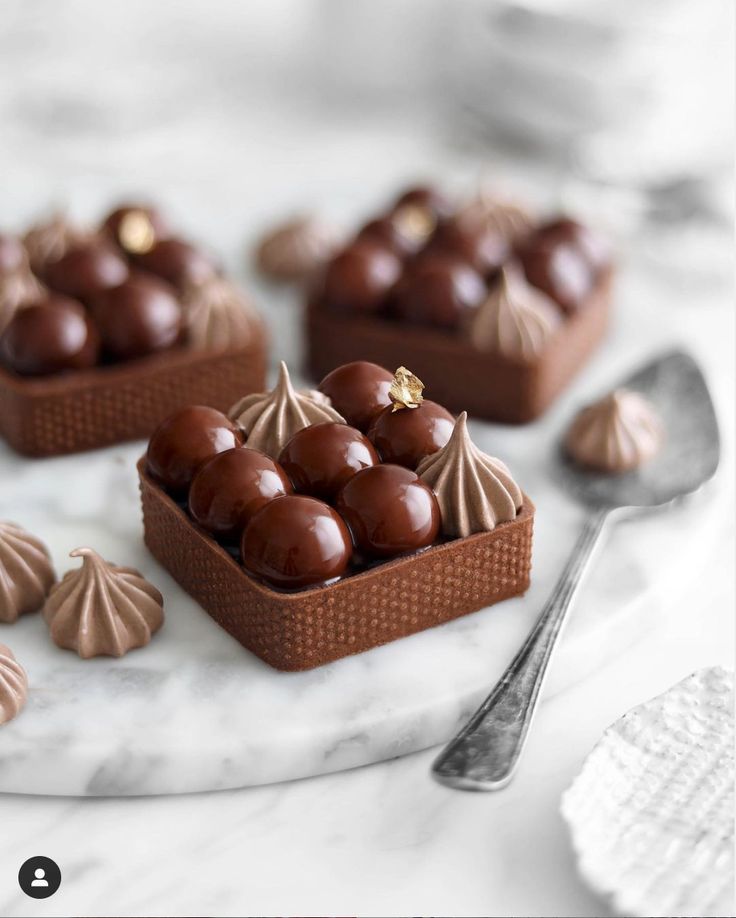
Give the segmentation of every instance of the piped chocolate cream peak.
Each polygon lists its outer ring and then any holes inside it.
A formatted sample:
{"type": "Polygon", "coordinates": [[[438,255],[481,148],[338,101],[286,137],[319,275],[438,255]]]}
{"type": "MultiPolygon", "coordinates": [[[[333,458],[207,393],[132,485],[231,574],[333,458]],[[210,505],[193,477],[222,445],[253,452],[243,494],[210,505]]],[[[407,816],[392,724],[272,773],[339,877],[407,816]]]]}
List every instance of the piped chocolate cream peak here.
{"type": "Polygon", "coordinates": [[[256,332],[261,326],[261,322],[249,297],[236,286],[225,278],[214,275],[199,283],[188,285],[181,294],[185,333],[189,344],[197,348],[223,350],[244,346],[254,339],[256,332]]]}
{"type": "Polygon", "coordinates": [[[82,567],[68,572],[51,591],[43,610],[53,640],[60,647],[73,650],[83,659],[103,655],[120,657],[132,649],[145,646],[163,623],[163,598],[159,591],[135,569],[116,565],[106,561],[90,548],[79,548],[70,552],[70,557],[82,557],[82,567]]]}
{"type": "Polygon", "coordinates": [[[539,356],[561,322],[560,311],[549,297],[528,283],[519,267],[508,265],[501,270],[499,278],[474,316],[470,332],[471,341],[480,350],[494,352],[509,358],[530,360],[539,356]]]}
{"type": "Polygon", "coordinates": [[[249,448],[258,449],[275,459],[279,456],[283,448],[293,435],[304,427],[325,422],[345,423],[344,418],[332,407],[328,398],[321,393],[310,391],[298,391],[293,388],[286,364],[281,361],[277,385],[269,392],[245,396],[230,409],[229,416],[246,434],[246,444],[249,448]]]}
{"type": "Polygon", "coordinates": [[[481,183],[474,197],[459,210],[458,218],[462,224],[482,226],[495,232],[510,244],[514,244],[532,231],[535,219],[528,209],[518,202],[494,191],[488,183],[481,183]]]}
{"type": "Polygon", "coordinates": [[[444,447],[421,462],[417,470],[420,477],[434,492],[440,507],[443,534],[450,537],[465,537],[477,532],[493,530],[499,523],[514,520],[523,503],[523,495],[505,464],[481,451],[472,441],[467,429],[467,412],[462,412],[457,419],[450,439],[444,447]]]}

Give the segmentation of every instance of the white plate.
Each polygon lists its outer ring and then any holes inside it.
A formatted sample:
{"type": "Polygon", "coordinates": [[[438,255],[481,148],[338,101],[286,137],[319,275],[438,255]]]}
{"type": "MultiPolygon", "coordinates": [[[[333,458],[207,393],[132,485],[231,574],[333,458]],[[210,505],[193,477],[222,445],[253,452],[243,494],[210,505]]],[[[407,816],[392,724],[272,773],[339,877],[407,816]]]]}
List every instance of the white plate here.
{"type": "Polygon", "coordinates": [[[607,730],[585,762],[582,771],[562,798],[562,815],[568,823],[582,876],[597,893],[606,898],[617,913],[629,916],[733,916],[734,853],[734,779],[733,674],[717,667],[696,672],[663,694],[631,710],[607,730]]]}

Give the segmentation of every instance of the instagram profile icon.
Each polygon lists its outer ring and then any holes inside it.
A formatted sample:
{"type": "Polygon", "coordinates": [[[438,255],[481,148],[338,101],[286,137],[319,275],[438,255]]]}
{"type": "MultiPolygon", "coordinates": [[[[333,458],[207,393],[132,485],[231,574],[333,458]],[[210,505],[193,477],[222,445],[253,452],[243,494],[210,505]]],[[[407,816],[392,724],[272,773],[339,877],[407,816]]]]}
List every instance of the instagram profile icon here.
{"type": "Polygon", "coordinates": [[[52,896],[58,889],[61,883],[61,872],[59,867],[52,859],[42,856],[35,856],[25,861],[20,868],[18,876],[19,885],[25,894],[36,899],[43,899],[52,896]]]}

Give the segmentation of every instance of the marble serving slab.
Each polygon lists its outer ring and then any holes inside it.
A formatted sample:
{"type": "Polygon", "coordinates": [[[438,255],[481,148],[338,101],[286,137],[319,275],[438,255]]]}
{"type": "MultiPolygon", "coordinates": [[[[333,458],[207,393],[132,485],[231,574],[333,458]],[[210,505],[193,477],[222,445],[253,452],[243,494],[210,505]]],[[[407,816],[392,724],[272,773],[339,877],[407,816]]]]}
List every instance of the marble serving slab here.
{"type": "MultiPolygon", "coordinates": [[[[548,458],[572,411],[660,351],[685,345],[704,366],[731,444],[732,359],[701,316],[713,306],[706,289],[657,284],[630,255],[617,284],[612,328],[606,342],[551,411],[532,425],[512,429],[472,421],[471,433],[481,446],[506,461],[537,506],[531,591],[526,595],[433,630],[308,673],[283,675],[270,669],[221,631],[151,558],[143,547],[135,463],[145,447],[140,443],[82,455],[31,461],[16,456],[0,443],[0,519],[15,520],[47,541],[60,574],[74,564],[67,552],[87,543],[114,562],[139,567],[165,594],[166,623],[150,645],[123,658],[85,661],[52,645],[40,615],[27,616],[15,625],[0,625],[0,642],[8,644],[28,670],[31,691],[27,707],[15,721],[0,729],[0,792],[95,795],[175,793],[271,782],[343,769],[415,751],[445,741],[456,732],[518,649],[552,587],[577,534],[583,512],[550,481],[548,458]]],[[[206,183],[186,182],[169,171],[135,174],[193,233],[223,253],[233,274],[243,274],[243,232],[252,242],[260,227],[301,202],[324,202],[344,226],[353,226],[408,177],[422,172],[467,179],[477,168],[477,156],[441,155],[415,137],[375,135],[370,128],[319,134],[312,120],[300,136],[299,160],[310,163],[307,186],[300,169],[278,168],[267,182],[262,166],[272,154],[273,135],[253,132],[246,143],[218,143],[217,156],[233,158],[213,168],[211,143],[186,145],[187,173],[212,176],[206,183]],[[233,209],[233,186],[249,206],[233,209]],[[238,176],[235,186],[216,174],[238,176]]],[[[648,627],[665,625],[669,598],[702,574],[714,543],[730,531],[730,484],[714,481],[707,492],[671,511],[615,527],[583,589],[549,677],[547,697],[580,680],[631,645],[648,627]]],[[[262,284],[251,273],[246,280],[271,329],[272,360],[286,359],[296,376],[303,352],[298,294],[262,284]]],[[[100,161],[109,164],[105,175],[89,169],[74,186],[74,211],[91,218],[120,193],[120,161],[109,160],[108,144],[100,161]]],[[[16,163],[8,208],[20,225],[45,196],[50,180],[20,158],[16,163]]],[[[551,188],[541,177],[533,184],[542,203],[551,188]]],[[[530,186],[528,170],[519,168],[517,187],[530,186]]],[[[213,136],[203,125],[195,138],[213,136]]],[[[150,161],[139,149],[141,170],[150,161]]]]}
{"type": "MultiPolygon", "coordinates": [[[[506,460],[537,505],[532,586],[528,594],[432,630],[310,672],[287,675],[273,670],[238,645],[199,608],[148,554],[142,542],[135,463],[145,444],[131,444],[84,455],[29,462],[3,448],[0,454],[0,502],[2,517],[19,522],[47,541],[59,574],[76,564],[67,553],[79,545],[92,545],[109,560],[140,568],[164,593],[166,622],[150,645],[121,659],[82,660],[52,645],[41,615],[28,615],[13,625],[0,625],[0,642],[8,644],[28,671],[31,696],[19,718],[0,729],[0,791],[34,794],[131,795],[200,791],[266,783],[344,769],[412,752],[449,739],[503,670],[530,628],[577,534],[581,511],[555,488],[545,469],[560,421],[557,411],[544,422],[519,430],[477,423],[470,426],[477,443],[506,460]]],[[[716,487],[667,513],[620,526],[612,535],[582,595],[550,678],[550,692],[559,692],[626,648],[666,610],[667,597],[704,569],[724,509],[716,487]]]]}

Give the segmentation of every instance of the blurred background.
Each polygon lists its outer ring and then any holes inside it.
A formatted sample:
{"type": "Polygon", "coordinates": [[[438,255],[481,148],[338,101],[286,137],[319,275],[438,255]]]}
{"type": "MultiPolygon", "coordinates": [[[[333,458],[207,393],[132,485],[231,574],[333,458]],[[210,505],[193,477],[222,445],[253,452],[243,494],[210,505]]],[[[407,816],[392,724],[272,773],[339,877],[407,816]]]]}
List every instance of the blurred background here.
{"type": "Polygon", "coordinates": [[[0,6],[0,227],[13,231],[52,207],[66,207],[80,220],[96,220],[117,200],[143,197],[158,201],[190,238],[210,246],[252,291],[271,318],[277,341],[273,356],[296,361],[300,350],[293,316],[294,294],[261,286],[244,255],[266,225],[299,211],[315,211],[349,229],[376,211],[407,181],[434,180],[451,191],[471,194],[480,178],[542,210],[565,209],[612,234],[626,268],[620,285],[621,315],[670,299],[673,310],[731,308],[733,269],[733,8],[731,0],[401,0],[132,0],[120,4],[89,0],[4,0],[0,6]]]}
{"type": "Polygon", "coordinates": [[[92,0],[4,0],[0,9],[0,155],[4,173],[1,202],[10,223],[31,216],[50,203],[66,203],[84,216],[116,194],[146,192],[165,201],[185,223],[203,222],[204,241],[233,246],[265,217],[307,205],[351,216],[360,208],[375,209],[401,180],[432,176],[467,186],[480,172],[548,206],[564,205],[594,213],[617,233],[639,237],[650,256],[709,277],[722,270],[732,216],[733,10],[731,0],[458,0],[131,0],[105,4],[92,0]]]}

